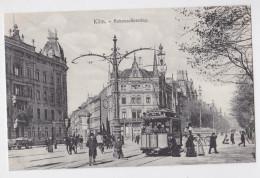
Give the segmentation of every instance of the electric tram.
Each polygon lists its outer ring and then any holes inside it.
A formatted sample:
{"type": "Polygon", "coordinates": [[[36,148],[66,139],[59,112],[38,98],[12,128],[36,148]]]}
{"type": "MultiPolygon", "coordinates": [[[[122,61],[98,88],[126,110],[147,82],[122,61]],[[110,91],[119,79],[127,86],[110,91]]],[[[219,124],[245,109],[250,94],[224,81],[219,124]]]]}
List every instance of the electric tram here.
{"type": "Polygon", "coordinates": [[[178,146],[181,147],[182,145],[181,121],[176,115],[176,114],[171,111],[165,110],[155,110],[148,112],[143,118],[144,122],[144,126],[142,130],[141,137],[141,150],[148,155],[154,155],[164,153],[169,153],[170,151],[168,140],[169,140],[169,136],[173,136],[176,140],[178,146]]]}

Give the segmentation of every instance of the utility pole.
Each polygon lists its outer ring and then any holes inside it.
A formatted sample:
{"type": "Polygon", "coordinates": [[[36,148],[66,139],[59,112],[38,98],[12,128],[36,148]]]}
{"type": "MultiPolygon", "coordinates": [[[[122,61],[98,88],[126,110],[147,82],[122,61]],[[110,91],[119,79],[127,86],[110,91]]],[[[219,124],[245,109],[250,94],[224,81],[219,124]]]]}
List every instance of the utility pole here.
{"type": "Polygon", "coordinates": [[[212,100],[212,105],[211,109],[212,113],[212,128],[214,129],[215,128],[214,121],[215,120],[214,117],[214,109],[215,107],[214,100],[212,100]]]}
{"type": "Polygon", "coordinates": [[[200,129],[202,126],[202,90],[200,85],[199,87],[199,91],[198,89],[199,94],[199,98],[200,112],[200,119],[199,117],[200,121],[200,129]]]}

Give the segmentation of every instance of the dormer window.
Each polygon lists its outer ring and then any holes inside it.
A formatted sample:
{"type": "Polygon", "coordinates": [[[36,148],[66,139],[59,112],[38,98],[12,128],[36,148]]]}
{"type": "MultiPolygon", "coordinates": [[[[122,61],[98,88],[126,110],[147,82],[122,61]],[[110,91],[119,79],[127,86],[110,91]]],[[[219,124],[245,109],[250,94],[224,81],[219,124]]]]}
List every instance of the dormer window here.
{"type": "Polygon", "coordinates": [[[138,75],[137,74],[137,70],[134,70],[133,73],[133,77],[137,77],[138,75]]]}

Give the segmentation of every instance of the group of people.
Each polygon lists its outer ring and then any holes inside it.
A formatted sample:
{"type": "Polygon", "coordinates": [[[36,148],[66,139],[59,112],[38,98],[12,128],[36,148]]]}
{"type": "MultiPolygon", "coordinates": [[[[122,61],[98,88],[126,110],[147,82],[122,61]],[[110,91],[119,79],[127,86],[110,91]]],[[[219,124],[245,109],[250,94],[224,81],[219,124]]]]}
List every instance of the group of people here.
{"type": "Polygon", "coordinates": [[[160,123],[157,124],[151,123],[150,124],[143,128],[142,133],[152,134],[163,133],[167,133],[170,131],[166,128],[164,127],[166,126],[160,123]]]}
{"type": "Polygon", "coordinates": [[[46,149],[48,152],[53,152],[53,146],[54,144],[54,148],[57,149],[57,141],[55,140],[51,137],[46,137],[45,141],[46,149]]]}
{"type": "MultiPolygon", "coordinates": [[[[92,130],[87,139],[86,145],[89,149],[89,166],[96,164],[95,160],[97,155],[97,149],[98,147],[103,155],[105,147],[108,149],[113,147],[114,149],[113,157],[119,159],[123,158],[123,154],[122,147],[124,143],[124,139],[123,136],[115,138],[114,136],[108,135],[103,135],[99,133],[95,136],[92,130]]],[[[196,138],[194,138],[193,131],[191,124],[186,127],[186,132],[185,136],[186,140],[183,140],[185,147],[184,152],[186,152],[186,157],[204,156],[205,154],[203,142],[203,139],[200,134],[197,134],[196,138]],[[196,140],[196,145],[194,144],[194,140],[196,140]]],[[[76,149],[78,142],[80,149],[83,149],[83,137],[79,135],[75,136],[75,133],[66,139],[67,147],[68,152],[71,154],[72,150],[76,153],[76,149]]],[[[175,138],[173,134],[168,134],[168,143],[170,150],[170,152],[173,157],[180,157],[181,155],[180,145],[178,145],[175,138]]],[[[149,133],[167,133],[167,132],[163,125],[159,125],[155,126],[154,125],[150,125],[145,128],[144,132],[149,133]]],[[[208,154],[211,154],[212,148],[216,154],[218,154],[217,147],[217,135],[213,132],[210,137],[208,154]]],[[[245,134],[244,130],[241,134],[241,141],[238,145],[245,145],[245,134]]],[[[135,135],[135,142],[139,145],[140,135],[135,135]]],[[[226,134],[222,143],[226,145],[229,140],[226,134]]],[[[230,136],[230,141],[231,139],[232,144],[235,144],[233,131],[230,136]]],[[[47,142],[46,145],[50,145],[47,142]]]]}
{"type": "MultiPolygon", "coordinates": [[[[194,141],[195,139],[192,133],[193,129],[192,130],[191,125],[188,125],[186,129],[189,133],[188,137],[187,135],[187,140],[185,144],[186,150],[186,156],[189,157],[196,157],[197,155],[201,156],[205,155],[203,144],[203,141],[200,134],[197,134],[197,139],[196,137],[197,145],[197,151],[195,150],[195,146],[194,141]]],[[[211,134],[209,142],[209,147],[208,154],[212,154],[211,152],[212,148],[216,154],[220,153],[217,151],[217,135],[214,133],[211,134]]],[[[242,145],[245,147],[246,134],[245,131],[242,131],[241,134],[241,141],[238,145],[238,146],[242,145]]],[[[230,137],[231,144],[234,145],[235,143],[234,132],[231,132],[230,137]]],[[[229,140],[227,134],[226,134],[223,141],[222,140],[222,144],[229,144],[229,140]]]]}
{"type": "MultiPolygon", "coordinates": [[[[197,144],[197,150],[196,152],[194,141],[195,139],[191,131],[189,132],[189,136],[187,136],[187,140],[185,144],[186,150],[186,157],[196,157],[197,155],[200,156],[204,156],[205,154],[203,143],[203,141],[200,134],[197,134],[197,140],[196,138],[197,144]]],[[[214,133],[212,133],[211,137],[210,135],[210,140],[208,154],[212,154],[211,151],[213,148],[214,150],[214,151],[217,155],[219,152],[217,150],[217,145],[216,141],[217,139],[217,135],[214,133]]]]}
{"type": "MultiPolygon", "coordinates": [[[[243,145],[245,148],[246,135],[245,131],[242,131],[241,134],[241,141],[238,145],[238,146],[243,145]]],[[[231,144],[234,145],[235,144],[234,133],[235,132],[231,132],[230,137],[231,144]]],[[[222,143],[225,144],[229,144],[229,140],[227,134],[226,134],[222,143]]]]}
{"type": "Polygon", "coordinates": [[[67,151],[71,156],[73,150],[74,153],[77,153],[77,147],[79,144],[80,149],[83,149],[83,137],[78,134],[79,135],[75,135],[75,132],[72,136],[72,134],[68,137],[67,137],[63,140],[65,140],[66,149],[67,151]]]}
{"type": "MultiPolygon", "coordinates": [[[[99,132],[97,136],[96,136],[91,132],[87,141],[86,145],[89,149],[89,166],[94,165],[96,164],[95,159],[97,155],[97,148],[99,148],[100,149],[102,154],[104,153],[104,146],[106,145],[108,150],[109,146],[110,145],[108,145],[110,141],[109,136],[102,136],[99,132]]],[[[117,137],[116,139],[112,137],[111,136],[112,141],[111,139],[114,148],[114,152],[113,154],[114,158],[118,158],[119,159],[123,158],[123,154],[122,147],[124,143],[123,142],[123,138],[121,137],[117,137]]]]}

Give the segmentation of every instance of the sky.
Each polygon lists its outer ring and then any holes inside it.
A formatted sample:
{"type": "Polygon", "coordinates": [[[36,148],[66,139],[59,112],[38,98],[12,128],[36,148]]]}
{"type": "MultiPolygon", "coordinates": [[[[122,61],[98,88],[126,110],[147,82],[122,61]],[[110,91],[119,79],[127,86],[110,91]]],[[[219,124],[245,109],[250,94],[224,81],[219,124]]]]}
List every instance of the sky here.
{"type": "MultiPolygon", "coordinates": [[[[184,38],[180,37],[184,32],[179,21],[175,18],[177,15],[173,9],[148,9],[144,10],[141,9],[137,10],[89,11],[57,12],[35,13],[27,13],[5,14],[5,35],[9,35],[9,29],[12,29],[15,22],[18,26],[20,31],[20,35],[24,34],[26,43],[31,44],[33,38],[35,41],[36,51],[39,52],[43,47],[47,41],[48,29],[52,30],[57,29],[58,37],[58,41],[63,48],[69,69],[67,73],[68,97],[68,108],[69,114],[80,106],[82,102],[86,101],[88,94],[92,96],[98,94],[107,83],[108,77],[108,63],[97,58],[91,57],[87,57],[79,59],[77,65],[70,62],[79,55],[91,52],[103,55],[104,52],[107,55],[112,53],[111,49],[113,46],[113,36],[116,35],[118,40],[117,43],[121,53],[142,47],[154,47],[158,48],[161,43],[166,54],[167,73],[166,76],[171,77],[172,73],[175,79],[178,70],[188,70],[188,77],[193,79],[195,88],[202,87],[202,96],[204,101],[211,103],[213,99],[219,109],[221,106],[223,112],[229,113],[230,103],[235,90],[235,86],[231,84],[223,85],[216,85],[212,83],[204,81],[202,76],[196,74],[196,71],[189,66],[186,61],[187,54],[179,50],[178,42],[184,38]],[[113,23],[115,19],[132,19],[147,19],[149,22],[131,23],[113,23]],[[104,24],[94,24],[94,19],[101,19],[107,22],[104,24]],[[93,60],[92,64],[88,63],[93,60]]],[[[153,64],[153,51],[144,51],[136,53],[138,60],[141,56],[140,62],[144,66],[153,64]]],[[[124,60],[119,66],[119,70],[130,68],[133,61],[133,55],[129,58],[124,60]]],[[[152,70],[152,67],[144,67],[148,70],[152,70]]]]}

